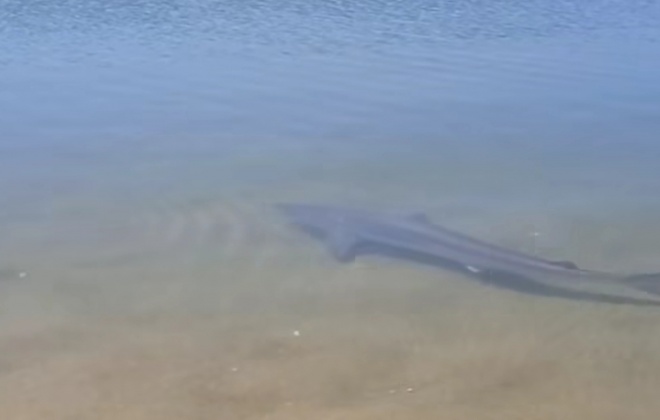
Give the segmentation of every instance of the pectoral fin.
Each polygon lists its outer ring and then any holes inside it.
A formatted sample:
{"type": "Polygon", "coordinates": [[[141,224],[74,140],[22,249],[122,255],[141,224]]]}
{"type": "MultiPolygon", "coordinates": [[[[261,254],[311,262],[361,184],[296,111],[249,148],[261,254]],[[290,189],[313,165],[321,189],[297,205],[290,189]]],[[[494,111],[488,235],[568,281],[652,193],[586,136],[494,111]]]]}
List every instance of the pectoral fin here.
{"type": "Polygon", "coordinates": [[[350,262],[354,260],[356,256],[357,239],[354,234],[344,229],[340,229],[333,232],[328,238],[328,246],[331,252],[336,259],[341,262],[350,262]]]}

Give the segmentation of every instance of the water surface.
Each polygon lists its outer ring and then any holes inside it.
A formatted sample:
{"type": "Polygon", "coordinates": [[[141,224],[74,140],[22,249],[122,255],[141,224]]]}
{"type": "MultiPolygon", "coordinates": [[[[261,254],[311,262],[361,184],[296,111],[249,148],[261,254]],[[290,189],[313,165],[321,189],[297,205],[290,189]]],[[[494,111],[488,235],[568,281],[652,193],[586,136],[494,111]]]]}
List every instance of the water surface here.
{"type": "Polygon", "coordinates": [[[660,6],[649,1],[544,2],[391,0],[345,1],[95,1],[5,0],[0,7],[0,406],[8,418],[236,419],[285,418],[405,419],[618,418],[656,419],[660,368],[657,310],[547,299],[484,287],[458,275],[395,261],[364,259],[352,265],[337,264],[321,246],[289,228],[271,206],[278,201],[314,202],[395,211],[426,211],[436,222],[500,244],[597,269],[617,271],[660,271],[660,170],[657,163],[660,122],[660,6]]]}

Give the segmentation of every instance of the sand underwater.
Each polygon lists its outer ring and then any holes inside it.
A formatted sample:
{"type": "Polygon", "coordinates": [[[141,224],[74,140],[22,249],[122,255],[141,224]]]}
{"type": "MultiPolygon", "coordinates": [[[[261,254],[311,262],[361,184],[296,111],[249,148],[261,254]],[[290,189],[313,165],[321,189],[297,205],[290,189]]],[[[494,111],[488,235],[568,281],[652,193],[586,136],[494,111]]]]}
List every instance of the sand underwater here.
{"type": "MultiPolygon", "coordinates": [[[[542,298],[487,287],[450,272],[388,259],[365,258],[348,265],[335,262],[321,245],[297,233],[270,207],[270,203],[304,197],[320,201],[339,200],[341,195],[321,182],[299,181],[294,189],[256,188],[224,192],[158,192],[159,201],[147,194],[123,195],[123,201],[68,194],[57,200],[50,218],[10,224],[11,243],[2,241],[0,352],[0,405],[5,418],[238,419],[375,419],[434,418],[461,419],[585,419],[654,418],[660,407],[655,391],[660,387],[660,312],[656,309],[542,298]]],[[[660,244],[648,223],[639,217],[599,224],[575,211],[483,211],[455,195],[436,195],[417,200],[435,220],[502,244],[525,250],[529,245],[528,226],[540,230],[539,253],[578,256],[579,261],[600,268],[652,266],[660,244]]],[[[364,198],[360,193],[366,182],[341,197],[354,205],[388,208],[387,199],[364,198]]]]}

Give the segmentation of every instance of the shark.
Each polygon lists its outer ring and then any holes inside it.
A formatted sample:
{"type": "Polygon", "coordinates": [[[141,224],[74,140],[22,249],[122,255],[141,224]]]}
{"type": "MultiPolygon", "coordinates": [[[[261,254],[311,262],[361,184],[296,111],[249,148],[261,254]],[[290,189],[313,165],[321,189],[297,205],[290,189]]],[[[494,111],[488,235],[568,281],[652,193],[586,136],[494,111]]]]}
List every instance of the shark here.
{"type": "Polygon", "coordinates": [[[627,275],[583,269],[571,261],[553,260],[531,255],[484,241],[436,224],[424,213],[395,214],[312,204],[279,203],[275,206],[288,217],[290,223],[326,244],[327,248],[337,261],[348,264],[361,255],[374,254],[417,262],[460,272],[487,285],[535,295],[616,304],[628,304],[650,306],[660,306],[660,300],[650,295],[660,295],[660,273],[648,273],[627,275]]]}

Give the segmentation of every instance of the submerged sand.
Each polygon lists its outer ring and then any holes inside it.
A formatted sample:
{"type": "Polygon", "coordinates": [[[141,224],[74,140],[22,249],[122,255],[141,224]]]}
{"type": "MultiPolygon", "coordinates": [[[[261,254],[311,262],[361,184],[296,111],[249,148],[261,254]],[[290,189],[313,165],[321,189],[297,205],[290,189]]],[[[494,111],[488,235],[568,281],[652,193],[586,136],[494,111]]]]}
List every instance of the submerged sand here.
{"type": "MultiPolygon", "coordinates": [[[[268,206],[268,200],[224,198],[120,209],[100,217],[82,217],[34,226],[13,227],[13,247],[3,243],[5,279],[0,283],[0,403],[3,418],[12,419],[383,419],[656,419],[660,408],[657,392],[660,387],[660,311],[654,309],[570,301],[522,295],[477,284],[457,274],[395,261],[367,258],[346,266],[333,261],[319,244],[290,229],[268,206]],[[14,278],[25,270],[26,278],[14,278]]],[[[516,247],[520,215],[492,223],[471,223],[464,212],[446,213],[446,221],[516,247]]],[[[544,224],[547,252],[553,252],[554,238],[584,251],[586,244],[563,236],[567,231],[589,240],[598,229],[578,229],[563,219],[549,217],[544,224]]],[[[602,237],[591,255],[580,254],[581,259],[609,268],[603,256],[634,263],[627,253],[616,253],[602,237]]],[[[644,244],[647,253],[637,253],[640,260],[653,254],[648,243],[644,244]]],[[[645,236],[640,233],[636,246],[641,247],[645,236]]],[[[639,221],[620,225],[633,229],[639,221]]]]}

